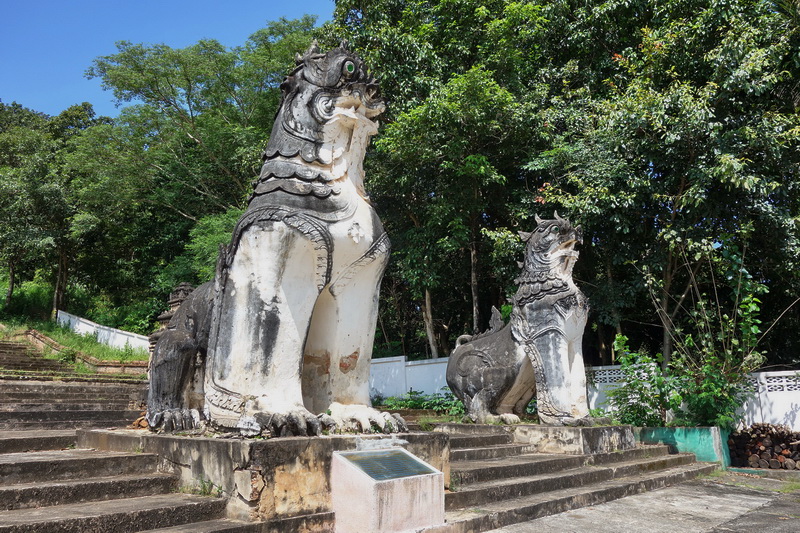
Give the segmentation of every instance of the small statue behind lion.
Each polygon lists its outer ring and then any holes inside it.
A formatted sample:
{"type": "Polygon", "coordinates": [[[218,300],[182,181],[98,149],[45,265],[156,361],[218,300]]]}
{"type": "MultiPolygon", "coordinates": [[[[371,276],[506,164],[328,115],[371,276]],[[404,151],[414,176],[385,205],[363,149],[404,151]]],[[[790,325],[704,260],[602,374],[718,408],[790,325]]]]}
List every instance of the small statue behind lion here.
{"type": "Polygon", "coordinates": [[[490,330],[478,335],[459,337],[448,363],[446,379],[453,392],[465,405],[468,419],[478,423],[518,423],[529,402],[536,396],[538,415],[542,423],[554,425],[591,425],[586,389],[586,379],[581,344],[589,307],[587,299],[572,280],[572,271],[579,254],[574,248],[582,241],[582,230],[554,213],[554,219],[544,220],[536,216],[537,228],[531,233],[519,232],[526,248],[509,323],[504,325],[499,312],[494,307],[490,330]]]}

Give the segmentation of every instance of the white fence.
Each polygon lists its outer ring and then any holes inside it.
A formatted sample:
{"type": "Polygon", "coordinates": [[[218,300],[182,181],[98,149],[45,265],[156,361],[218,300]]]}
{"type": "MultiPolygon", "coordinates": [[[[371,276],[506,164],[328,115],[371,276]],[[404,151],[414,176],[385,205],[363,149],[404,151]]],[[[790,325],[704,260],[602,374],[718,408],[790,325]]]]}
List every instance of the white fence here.
{"type": "MultiPolygon", "coordinates": [[[[761,372],[752,374],[749,382],[754,393],[743,405],[744,424],[748,425],[758,422],[787,425],[795,431],[800,431],[800,373],[789,371],[781,372],[761,372]]],[[[429,394],[441,392],[442,387],[446,387],[445,375],[448,358],[418,361],[407,361],[403,356],[372,360],[370,383],[371,394],[385,397],[402,395],[412,390],[429,394]]],[[[616,386],[623,377],[619,365],[586,367],[590,377],[587,389],[590,408],[608,408],[608,391],[616,386]]]]}
{"type": "Polygon", "coordinates": [[[80,334],[85,334],[96,335],[98,342],[121,349],[128,345],[134,349],[138,349],[149,350],[149,341],[148,337],[112,328],[100,325],[86,319],[78,317],[69,313],[59,310],[57,314],[57,321],[59,325],[68,327],[73,331],[80,334]]]}
{"type": "Polygon", "coordinates": [[[371,363],[370,388],[372,397],[378,395],[385,397],[400,396],[412,390],[429,394],[440,392],[443,387],[447,387],[445,375],[448,359],[444,358],[415,361],[407,361],[404,356],[385,358],[373,359],[371,363]]]}
{"type": "MultiPolygon", "coordinates": [[[[753,373],[749,381],[754,394],[743,405],[744,423],[748,425],[758,422],[787,425],[796,431],[800,431],[800,373],[790,371],[753,373]]],[[[400,396],[412,390],[428,394],[440,392],[447,386],[445,376],[448,358],[431,359],[418,361],[407,361],[405,356],[373,359],[371,367],[370,390],[372,396],[400,396]]],[[[57,320],[59,324],[68,326],[77,333],[96,334],[98,341],[120,348],[127,346],[149,350],[149,341],[147,337],[99,325],[93,322],[58,310],[57,320]]],[[[618,365],[586,367],[589,375],[588,392],[590,408],[607,408],[607,393],[621,381],[623,375],[618,365]]]]}

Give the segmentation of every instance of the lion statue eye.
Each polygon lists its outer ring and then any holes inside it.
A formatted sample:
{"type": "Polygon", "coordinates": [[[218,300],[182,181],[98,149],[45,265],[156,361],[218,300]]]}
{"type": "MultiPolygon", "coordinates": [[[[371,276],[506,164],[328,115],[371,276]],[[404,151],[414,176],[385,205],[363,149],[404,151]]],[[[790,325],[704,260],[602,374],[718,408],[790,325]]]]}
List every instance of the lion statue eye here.
{"type": "Polygon", "coordinates": [[[353,62],[348,60],[343,65],[343,70],[344,74],[348,77],[352,76],[355,72],[356,68],[354,63],[353,62]]]}
{"type": "Polygon", "coordinates": [[[560,232],[560,227],[556,225],[552,225],[554,226],[551,226],[550,231],[551,233],[555,234],[560,232]]]}

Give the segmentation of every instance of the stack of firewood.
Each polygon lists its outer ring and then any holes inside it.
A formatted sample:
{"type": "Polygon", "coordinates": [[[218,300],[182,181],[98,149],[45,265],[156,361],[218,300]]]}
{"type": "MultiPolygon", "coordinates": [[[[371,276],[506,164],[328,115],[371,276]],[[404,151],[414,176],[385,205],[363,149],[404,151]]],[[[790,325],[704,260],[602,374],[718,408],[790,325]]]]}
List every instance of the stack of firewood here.
{"type": "Polygon", "coordinates": [[[800,470],[800,432],[794,432],[787,426],[762,423],[754,424],[749,428],[732,433],[728,441],[732,466],[740,467],[800,470]]]}

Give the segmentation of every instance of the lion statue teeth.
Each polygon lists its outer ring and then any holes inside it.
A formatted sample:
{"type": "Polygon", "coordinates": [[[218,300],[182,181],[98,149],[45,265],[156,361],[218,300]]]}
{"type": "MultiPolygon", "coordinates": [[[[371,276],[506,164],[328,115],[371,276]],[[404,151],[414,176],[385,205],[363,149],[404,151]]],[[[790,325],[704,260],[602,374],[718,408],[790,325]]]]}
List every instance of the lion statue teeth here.
{"type": "Polygon", "coordinates": [[[498,311],[494,307],[490,330],[480,335],[460,337],[449,359],[446,377],[451,390],[465,405],[468,419],[481,423],[501,421],[505,423],[516,423],[535,394],[540,422],[557,425],[577,425],[590,424],[581,341],[588,314],[588,301],[572,280],[572,271],[579,254],[574,248],[582,241],[581,229],[555,214],[552,220],[543,220],[536,216],[537,228],[531,233],[519,232],[526,245],[522,271],[516,282],[518,286],[509,323],[504,325],[498,311]]]}
{"type": "Polygon", "coordinates": [[[379,131],[375,119],[384,109],[377,82],[344,41],[338,48],[322,53],[315,44],[302,56],[298,56],[297,65],[281,85],[282,99],[263,158],[264,162],[246,210],[236,225],[230,244],[221,250],[214,282],[198,288],[176,313],[176,320],[158,342],[151,371],[151,398],[147,406],[150,427],[168,429],[194,427],[202,417],[216,427],[235,429],[246,435],[319,435],[324,428],[369,431],[374,427],[386,431],[407,429],[402,419],[371,409],[369,394],[370,360],[377,316],[379,287],[389,256],[390,242],[364,191],[363,159],[370,137],[379,131]]]}

